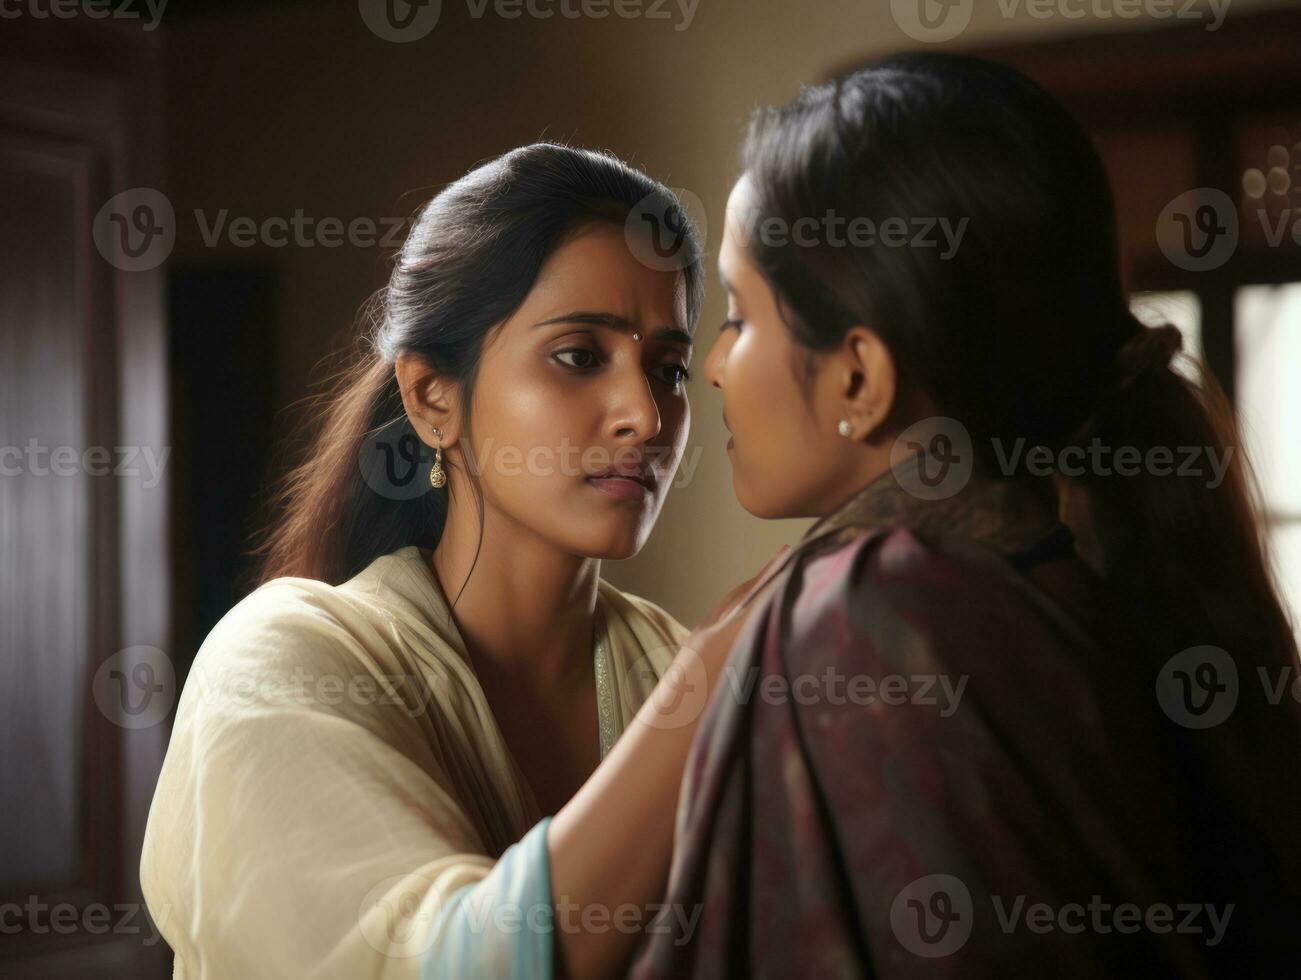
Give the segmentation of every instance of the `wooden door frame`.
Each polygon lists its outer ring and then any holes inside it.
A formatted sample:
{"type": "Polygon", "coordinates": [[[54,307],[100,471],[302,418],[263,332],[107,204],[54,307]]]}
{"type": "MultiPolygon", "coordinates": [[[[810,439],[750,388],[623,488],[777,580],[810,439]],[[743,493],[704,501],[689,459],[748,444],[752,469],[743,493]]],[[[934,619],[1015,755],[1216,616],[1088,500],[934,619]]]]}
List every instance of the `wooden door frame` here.
{"type": "MultiPolygon", "coordinates": [[[[0,123],[7,132],[81,168],[77,182],[91,216],[113,193],[139,186],[160,187],[162,180],[162,49],[159,35],[118,21],[7,19],[0,33],[0,123]]],[[[83,335],[90,374],[86,430],[91,446],[166,447],[169,439],[166,340],[163,305],[163,269],[127,273],[100,259],[87,236],[83,335]]],[[[145,488],[136,481],[102,478],[91,481],[90,567],[86,569],[91,607],[89,682],[97,665],[126,646],[149,646],[172,650],[168,491],[165,467],[157,486],[145,488]]],[[[80,876],[68,893],[40,895],[42,901],[137,906],[137,923],[144,923],[138,867],[145,823],[168,735],[165,725],[133,730],[114,725],[96,707],[87,684],[83,716],[86,731],[80,783],[92,818],[85,820],[80,876]]],[[[5,936],[4,975],[165,975],[170,961],[165,948],[142,950],[139,936],[103,934],[5,936]]]]}

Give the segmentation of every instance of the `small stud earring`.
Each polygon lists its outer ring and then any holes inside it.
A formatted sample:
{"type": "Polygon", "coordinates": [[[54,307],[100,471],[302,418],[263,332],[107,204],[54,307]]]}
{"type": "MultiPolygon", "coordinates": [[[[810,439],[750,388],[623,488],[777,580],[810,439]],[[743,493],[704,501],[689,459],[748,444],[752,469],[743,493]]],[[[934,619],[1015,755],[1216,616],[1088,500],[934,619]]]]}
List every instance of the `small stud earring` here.
{"type": "MultiPolygon", "coordinates": [[[[442,453],[441,446],[436,446],[434,463],[430,473],[430,482],[432,487],[436,489],[442,488],[446,483],[446,473],[442,465],[442,453]]],[[[441,436],[440,430],[434,427],[433,431],[436,436],[441,436]]]]}
{"type": "Polygon", "coordinates": [[[640,342],[643,336],[640,332],[634,332],[632,336],[634,340],[640,342]]]}
{"type": "Polygon", "coordinates": [[[840,435],[846,438],[852,438],[853,434],[853,426],[851,422],[847,420],[841,420],[838,425],[838,431],[840,435]]]}

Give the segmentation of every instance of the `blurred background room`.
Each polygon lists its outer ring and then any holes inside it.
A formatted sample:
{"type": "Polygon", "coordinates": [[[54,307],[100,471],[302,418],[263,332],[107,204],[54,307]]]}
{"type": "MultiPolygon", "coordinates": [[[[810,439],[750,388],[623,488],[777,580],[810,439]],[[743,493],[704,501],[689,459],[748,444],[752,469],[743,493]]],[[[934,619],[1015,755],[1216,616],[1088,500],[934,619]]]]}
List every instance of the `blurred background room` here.
{"type": "MultiPolygon", "coordinates": [[[[1129,285],[1144,316],[1174,323],[1232,398],[1258,478],[1280,590],[1301,617],[1301,102],[1301,5],[1292,0],[656,0],[223,0],[0,0],[0,400],[0,976],[170,976],[170,955],[145,916],[137,876],[141,837],[177,694],[202,637],[250,587],[249,535],[267,518],[267,486],[303,452],[304,399],[330,379],[329,355],[347,346],[366,298],[383,283],[407,218],[438,189],[484,159],[543,137],[610,150],[678,190],[705,232],[710,288],[697,336],[700,365],[726,310],[712,267],[741,135],[751,109],[895,51],[932,47],[981,53],[1022,68],[1066,101],[1096,137],[1114,180],[1129,285]]],[[[692,624],[804,525],[751,518],[733,497],[718,395],[697,370],[689,388],[694,417],[684,465],[650,543],[637,558],[605,565],[605,576],[692,624]]]]}

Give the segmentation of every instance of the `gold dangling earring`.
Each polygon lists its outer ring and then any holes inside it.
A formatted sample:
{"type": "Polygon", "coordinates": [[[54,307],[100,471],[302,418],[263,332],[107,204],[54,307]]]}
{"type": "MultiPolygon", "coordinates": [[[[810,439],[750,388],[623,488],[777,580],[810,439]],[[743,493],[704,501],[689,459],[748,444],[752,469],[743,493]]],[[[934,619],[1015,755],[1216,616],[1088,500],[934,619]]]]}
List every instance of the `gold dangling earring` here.
{"type": "MultiPolygon", "coordinates": [[[[442,453],[441,446],[435,446],[435,460],[430,473],[430,483],[433,488],[439,489],[445,486],[447,477],[442,465],[442,453]]],[[[436,428],[432,430],[436,436],[440,436],[441,432],[436,428]]]]}

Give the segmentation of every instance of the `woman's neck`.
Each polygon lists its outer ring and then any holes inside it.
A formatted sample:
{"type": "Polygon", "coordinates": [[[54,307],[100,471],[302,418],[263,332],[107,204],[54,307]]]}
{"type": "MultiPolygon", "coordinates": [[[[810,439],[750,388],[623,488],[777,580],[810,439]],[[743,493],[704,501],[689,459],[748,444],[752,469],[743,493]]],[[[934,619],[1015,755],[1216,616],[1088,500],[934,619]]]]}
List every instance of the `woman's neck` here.
{"type": "Polygon", "coordinates": [[[567,554],[485,505],[481,544],[476,512],[454,507],[465,518],[449,518],[432,560],[433,569],[453,610],[453,617],[478,670],[512,678],[535,689],[568,686],[574,678],[590,675],[592,638],[600,560],[567,554]]]}

